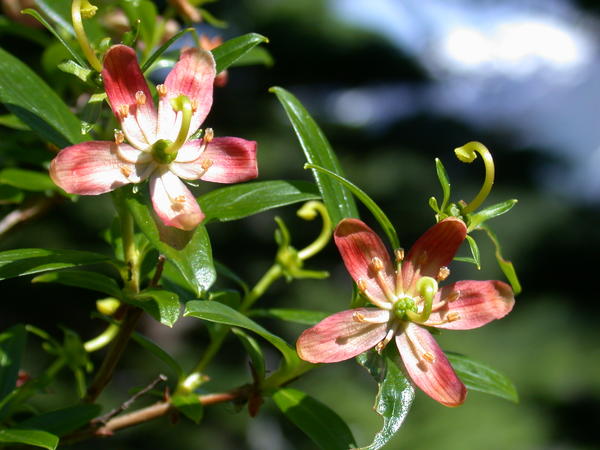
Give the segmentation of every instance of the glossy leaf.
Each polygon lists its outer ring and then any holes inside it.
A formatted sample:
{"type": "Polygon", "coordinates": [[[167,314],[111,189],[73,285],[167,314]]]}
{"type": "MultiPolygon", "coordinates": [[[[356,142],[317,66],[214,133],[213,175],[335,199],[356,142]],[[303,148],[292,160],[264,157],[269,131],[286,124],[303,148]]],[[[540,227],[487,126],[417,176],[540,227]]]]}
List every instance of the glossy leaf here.
{"type": "Polygon", "coordinates": [[[94,404],[80,404],[77,405],[37,415],[19,423],[17,427],[25,429],[34,429],[46,431],[56,435],[61,436],[76,430],[85,425],[98,415],[101,410],[101,406],[94,404]]]}
{"type": "Polygon", "coordinates": [[[441,186],[443,194],[443,198],[442,203],[439,209],[443,214],[450,199],[451,186],[445,169],[440,159],[436,158],[435,160],[437,176],[441,186]]]}
{"type": "Polygon", "coordinates": [[[259,44],[268,42],[268,38],[256,33],[250,33],[231,39],[225,42],[218,47],[212,50],[213,56],[214,56],[218,73],[226,69],[253,48],[259,44]]]}
{"type": "Polygon", "coordinates": [[[498,264],[511,285],[515,295],[518,295],[522,290],[520,282],[513,264],[502,256],[500,244],[496,235],[490,228],[485,225],[480,225],[479,229],[485,231],[495,248],[495,256],[498,264]]]}
{"type": "Polygon", "coordinates": [[[136,295],[135,301],[131,303],[143,309],[164,325],[172,327],[179,317],[180,313],[180,305],[178,297],[175,293],[165,290],[150,288],[144,290],[136,295]]]}
{"type": "Polygon", "coordinates": [[[100,273],[85,271],[63,271],[47,273],[36,277],[31,282],[55,283],[97,291],[116,298],[122,298],[122,293],[117,282],[114,279],[100,273]]]}
{"type": "Polygon", "coordinates": [[[283,388],[276,391],[272,397],[281,412],[310,438],[320,448],[326,450],[343,450],[356,447],[355,440],[348,426],[336,413],[327,406],[301,391],[290,388],[283,388]]]}
{"type": "Polygon", "coordinates": [[[202,420],[204,410],[203,406],[200,402],[198,395],[193,393],[189,393],[187,394],[176,394],[170,398],[171,404],[179,411],[195,423],[198,424],[202,420]]]}
{"type": "MultiPolygon", "coordinates": [[[[269,91],[275,93],[287,114],[306,157],[307,162],[324,168],[338,175],[343,176],[340,164],[327,139],[317,124],[297,98],[281,87],[272,87],[269,91]]],[[[349,217],[358,218],[358,211],[353,196],[349,189],[326,175],[313,170],[313,174],[332,221],[334,225],[344,218],[349,217]]]]}
{"type": "Polygon", "coordinates": [[[164,226],[154,214],[148,198],[140,193],[134,195],[129,187],[125,187],[114,192],[115,197],[123,199],[131,212],[137,225],[155,248],[176,266],[186,280],[194,290],[199,298],[214,282],[216,277],[209,237],[205,227],[201,225],[192,231],[184,231],[164,226]]]}
{"type": "Polygon", "coordinates": [[[19,119],[19,118],[12,114],[2,114],[0,117],[0,125],[17,130],[28,131],[31,129],[19,119]]]}
{"type": "Polygon", "coordinates": [[[44,81],[27,66],[6,51],[0,48],[0,100],[8,110],[26,124],[43,139],[47,140],[59,147],[64,147],[85,140],[80,131],[80,122],[63,101],[44,81]]]}
{"type": "Polygon", "coordinates": [[[515,199],[511,199],[504,202],[493,205],[469,216],[469,230],[473,230],[488,220],[499,216],[506,213],[511,210],[518,201],[515,199]]]}
{"type": "Polygon", "coordinates": [[[467,388],[473,390],[497,396],[516,403],[519,401],[518,394],[514,385],[508,377],[482,363],[473,360],[465,356],[456,353],[446,352],[447,356],[455,371],[467,388]]]}
{"type": "Polygon", "coordinates": [[[108,256],[90,252],[70,250],[55,250],[31,248],[1,251],[0,254],[0,280],[25,275],[47,271],[111,261],[108,256]]]}
{"type": "Polygon", "coordinates": [[[357,361],[366,368],[378,384],[378,391],[373,409],[383,418],[383,427],[375,436],[371,444],[360,450],[375,450],[384,447],[401,427],[409,411],[414,399],[415,393],[414,388],[402,372],[398,365],[390,355],[395,349],[384,352],[383,356],[371,351],[358,356],[357,361]]]}
{"type": "Polygon", "coordinates": [[[25,350],[26,340],[26,331],[24,325],[18,324],[1,333],[0,336],[0,400],[12,392],[15,388],[18,377],[19,369],[21,365],[21,359],[25,350]]]}
{"type": "MultiPolygon", "coordinates": [[[[162,45],[145,61],[141,67],[142,72],[144,73],[151,68],[154,63],[162,56],[164,52],[168,50],[170,46],[184,35],[189,32],[195,32],[194,28],[188,28],[181,30],[172,37],[162,45]]],[[[175,64],[175,60],[173,60],[173,64],[169,64],[171,66],[175,64]]]]}
{"type": "Polygon", "coordinates": [[[319,199],[320,195],[315,185],[309,182],[276,180],[272,181],[254,182],[234,185],[214,190],[202,196],[198,199],[207,221],[228,221],[241,219],[267,210],[305,201],[319,199]]]}
{"type": "Polygon", "coordinates": [[[177,374],[178,378],[183,377],[184,373],[183,369],[175,359],[150,339],[138,333],[132,333],[132,339],[145,349],[162,361],[168,366],[177,374]]]}
{"type": "Polygon", "coordinates": [[[9,429],[0,430],[0,443],[7,443],[22,444],[53,450],[57,447],[59,440],[58,436],[45,431],[28,429],[11,428],[9,429]]]}
{"type": "Polygon", "coordinates": [[[255,309],[250,311],[249,315],[253,317],[260,317],[273,318],[289,322],[307,325],[314,325],[322,320],[329,315],[329,313],[317,311],[294,309],[270,308],[272,309],[255,309]]]}
{"type": "MultiPolygon", "coordinates": [[[[35,3],[37,8],[52,22],[58,25],[71,36],[74,38],[75,34],[72,26],[71,9],[72,0],[36,0],[35,3]]],[[[85,31],[88,37],[92,42],[104,37],[102,30],[97,20],[84,20],[85,31]]]]}
{"type": "Polygon", "coordinates": [[[468,242],[471,254],[471,257],[455,257],[454,260],[459,261],[467,262],[475,265],[479,271],[481,268],[480,253],[478,245],[471,235],[467,235],[466,238],[467,242],[468,242]]]}
{"type": "Polygon", "coordinates": [[[150,0],[121,0],[119,4],[129,19],[130,24],[135,24],[139,19],[140,26],[139,26],[141,38],[147,48],[151,48],[154,47],[155,34],[157,15],[156,6],[150,0]]]}
{"type": "Polygon", "coordinates": [[[54,190],[58,189],[56,185],[51,180],[47,173],[38,172],[34,171],[15,168],[9,168],[0,170],[0,183],[26,190],[33,191],[37,191],[54,190]]]}
{"type": "Polygon", "coordinates": [[[239,328],[233,328],[232,331],[241,342],[249,356],[253,371],[255,376],[259,382],[265,378],[266,372],[264,355],[257,341],[239,328]]]}
{"type": "Polygon", "coordinates": [[[211,301],[195,301],[187,302],[184,316],[190,316],[209,321],[242,328],[250,330],[259,335],[269,342],[279,350],[288,364],[294,364],[298,359],[296,352],[281,338],[271,333],[261,326],[239,312],[222,303],[211,301]]]}

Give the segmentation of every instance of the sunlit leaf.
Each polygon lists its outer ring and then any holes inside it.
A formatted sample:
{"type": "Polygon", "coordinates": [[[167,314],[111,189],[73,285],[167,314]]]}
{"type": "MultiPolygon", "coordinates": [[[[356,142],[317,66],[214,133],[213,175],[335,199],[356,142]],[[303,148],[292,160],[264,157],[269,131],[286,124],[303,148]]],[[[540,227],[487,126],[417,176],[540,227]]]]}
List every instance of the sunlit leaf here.
{"type": "Polygon", "coordinates": [[[236,61],[256,46],[262,43],[266,43],[269,41],[266,37],[256,33],[250,33],[229,40],[212,50],[213,55],[216,61],[217,73],[226,69],[236,61]]]}
{"type": "Polygon", "coordinates": [[[170,398],[171,404],[179,411],[195,423],[198,424],[202,420],[204,407],[200,402],[198,395],[193,393],[188,393],[186,394],[176,394],[170,398]]]}
{"type": "Polygon", "coordinates": [[[177,294],[166,290],[152,288],[148,288],[136,295],[135,302],[130,302],[143,309],[158,321],[167,326],[172,327],[179,317],[180,313],[180,305],[177,294]]]}
{"type": "Polygon", "coordinates": [[[45,431],[30,429],[24,429],[13,428],[9,429],[0,430],[0,443],[7,443],[22,444],[53,450],[57,447],[59,440],[58,436],[45,431]]]}

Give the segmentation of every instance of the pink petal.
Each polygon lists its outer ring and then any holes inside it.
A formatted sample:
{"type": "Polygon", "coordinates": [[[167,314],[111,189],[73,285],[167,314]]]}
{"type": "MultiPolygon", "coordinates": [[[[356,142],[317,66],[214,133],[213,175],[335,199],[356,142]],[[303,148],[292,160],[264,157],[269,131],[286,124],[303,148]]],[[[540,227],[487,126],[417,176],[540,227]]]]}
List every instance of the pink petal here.
{"type": "Polygon", "coordinates": [[[337,226],[334,233],[334,239],[344,261],[346,267],[351,276],[357,283],[362,279],[366,285],[368,295],[379,301],[388,302],[387,297],[375,277],[375,273],[372,267],[372,260],[376,257],[380,259],[384,268],[382,272],[385,284],[393,291],[395,287],[395,274],[393,265],[385,245],[374,231],[363,222],[357,219],[344,219],[337,226]]]}
{"type": "Polygon", "coordinates": [[[502,318],[512,310],[514,303],[514,296],[511,288],[506,283],[499,281],[461,281],[442,288],[436,298],[436,302],[452,297],[458,293],[459,297],[442,308],[432,313],[428,321],[424,325],[447,329],[463,330],[477,328],[486,324],[493,320],[502,318]],[[452,320],[444,323],[440,323],[448,319],[448,312],[452,320]],[[458,318],[454,318],[455,313],[458,318]]]}
{"type": "Polygon", "coordinates": [[[124,132],[130,144],[140,149],[144,149],[156,140],[157,118],[152,96],[139,66],[135,52],[132,48],[124,45],[115,45],[108,50],[105,56],[102,74],[107,95],[112,109],[115,115],[120,121],[124,132]],[[142,92],[146,103],[138,104],[135,97],[138,92],[142,92]],[[121,108],[128,108],[129,113],[125,117],[119,113],[121,108]]]}
{"type": "Polygon", "coordinates": [[[458,406],[464,402],[466,395],[466,388],[456,375],[447,358],[435,340],[426,329],[409,322],[406,326],[405,330],[396,336],[396,342],[399,352],[408,375],[415,385],[435,400],[446,406],[458,406]]]}
{"type": "Polygon", "coordinates": [[[196,200],[192,194],[177,176],[167,170],[150,178],[150,189],[151,197],[154,209],[159,217],[165,225],[175,227],[184,230],[192,230],[203,220],[204,216],[196,200]]]}
{"type": "Polygon", "coordinates": [[[466,236],[466,226],[460,219],[452,218],[447,218],[428,229],[416,242],[411,249],[405,259],[402,270],[405,290],[412,294],[412,288],[417,281],[419,277],[426,276],[436,278],[441,267],[449,265],[466,236]]]}
{"type": "MultiPolygon", "coordinates": [[[[181,178],[190,180],[199,179],[206,181],[224,183],[234,183],[246,181],[257,177],[258,171],[256,157],[256,142],[232,137],[214,138],[196,160],[189,162],[178,162],[179,158],[171,165],[171,170],[181,178]],[[206,163],[210,164],[207,170],[206,168],[206,163]]],[[[199,148],[202,144],[201,139],[187,142],[181,150],[185,151],[184,156],[190,153],[189,147],[199,148]]]]}
{"type": "MultiPolygon", "coordinates": [[[[68,193],[84,195],[96,195],[111,191],[128,183],[138,183],[148,175],[150,164],[142,163],[135,164],[124,160],[119,156],[116,143],[108,141],[88,141],[63,149],[52,161],[50,169],[50,175],[55,183],[68,193]]],[[[123,150],[132,155],[139,151],[122,143],[123,150]]]]}
{"type": "Polygon", "coordinates": [[[311,328],[304,331],[298,339],[296,346],[299,357],[306,361],[314,363],[328,363],[341,361],[349,359],[366,351],[373,347],[383,339],[386,335],[388,327],[387,323],[390,317],[389,311],[372,308],[358,308],[337,313],[326,318],[311,328]],[[379,323],[359,322],[353,318],[355,313],[360,313],[368,320],[375,321],[379,323]]]}
{"type": "Polygon", "coordinates": [[[211,52],[195,48],[188,48],[181,53],[179,61],[168,75],[164,84],[167,92],[165,96],[160,99],[159,106],[159,136],[164,139],[175,140],[180,128],[181,118],[177,116],[170,103],[171,99],[183,94],[187,96],[195,105],[188,136],[194,133],[204,121],[210,110],[212,105],[214,79],[216,74],[216,67],[211,52]]]}

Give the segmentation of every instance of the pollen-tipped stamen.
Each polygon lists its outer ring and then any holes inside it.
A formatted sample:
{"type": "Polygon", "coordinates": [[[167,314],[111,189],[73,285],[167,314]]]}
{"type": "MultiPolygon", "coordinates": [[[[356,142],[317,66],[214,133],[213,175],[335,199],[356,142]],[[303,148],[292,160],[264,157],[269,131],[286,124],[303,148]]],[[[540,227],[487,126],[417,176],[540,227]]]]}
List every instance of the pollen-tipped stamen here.
{"type": "Polygon", "coordinates": [[[436,280],[439,282],[444,281],[450,275],[450,271],[448,267],[444,266],[442,266],[439,270],[437,276],[436,275],[436,280]]]}
{"type": "Polygon", "coordinates": [[[388,321],[388,318],[383,318],[367,317],[364,313],[359,311],[355,311],[352,316],[353,321],[361,323],[381,324],[388,321]]]}
{"type": "Polygon", "coordinates": [[[381,309],[390,310],[393,308],[392,303],[387,301],[383,301],[378,299],[370,293],[368,292],[367,287],[367,282],[361,278],[356,281],[358,288],[362,295],[363,295],[374,305],[381,309]]]}
{"type": "Polygon", "coordinates": [[[378,257],[373,257],[370,264],[371,268],[375,273],[375,278],[379,286],[388,300],[393,303],[397,300],[397,298],[384,274],[385,268],[383,261],[378,257]]]}
{"type": "Polygon", "coordinates": [[[395,293],[397,297],[402,295],[404,292],[403,280],[402,269],[402,263],[405,256],[405,252],[403,248],[397,248],[394,253],[396,261],[396,274],[395,272],[396,278],[395,293]]]}
{"type": "Polygon", "coordinates": [[[427,322],[427,326],[438,326],[452,322],[462,319],[459,313],[454,311],[446,314],[446,315],[442,320],[434,322],[430,321],[431,322],[427,322]]]}
{"type": "Polygon", "coordinates": [[[398,325],[395,325],[387,331],[386,335],[383,340],[380,341],[374,348],[379,354],[382,352],[389,343],[394,336],[395,336],[398,329],[398,325]]]}

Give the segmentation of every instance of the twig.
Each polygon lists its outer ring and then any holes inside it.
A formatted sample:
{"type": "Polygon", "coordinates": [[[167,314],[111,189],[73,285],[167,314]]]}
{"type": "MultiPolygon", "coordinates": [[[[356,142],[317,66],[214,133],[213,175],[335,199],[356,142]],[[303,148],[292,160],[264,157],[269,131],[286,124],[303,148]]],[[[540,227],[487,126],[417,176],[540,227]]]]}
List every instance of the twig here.
{"type": "Polygon", "coordinates": [[[30,202],[16,209],[5,216],[0,222],[0,236],[1,236],[20,223],[33,219],[41,215],[56,201],[56,197],[43,197],[30,202]]]}
{"type": "Polygon", "coordinates": [[[153,278],[150,283],[151,288],[152,287],[157,287],[161,277],[166,259],[164,255],[160,254],[162,255],[159,255],[155,271],[153,278]]]}

